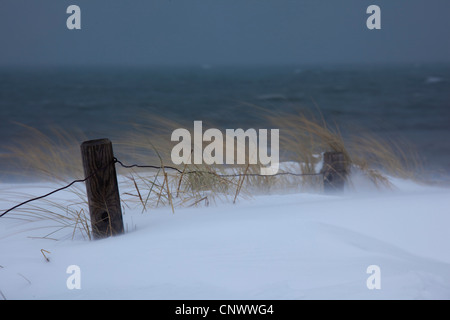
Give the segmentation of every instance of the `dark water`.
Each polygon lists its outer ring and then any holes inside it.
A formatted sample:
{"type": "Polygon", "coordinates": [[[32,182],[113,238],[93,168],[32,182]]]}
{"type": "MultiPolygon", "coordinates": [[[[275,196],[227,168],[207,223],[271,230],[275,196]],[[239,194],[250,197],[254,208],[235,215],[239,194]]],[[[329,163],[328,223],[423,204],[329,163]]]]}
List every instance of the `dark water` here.
{"type": "Polygon", "coordinates": [[[273,110],[288,111],[301,108],[314,110],[318,106],[327,119],[335,120],[339,124],[354,124],[375,132],[410,139],[425,158],[428,168],[450,171],[450,66],[340,67],[318,67],[208,68],[117,68],[15,69],[4,69],[0,71],[0,150],[16,139],[24,135],[24,130],[13,122],[22,123],[46,131],[55,125],[66,130],[80,129],[90,138],[106,137],[131,130],[130,122],[139,123],[142,112],[189,120],[209,120],[221,127],[234,128],[246,128],[263,125],[251,115],[255,110],[244,103],[254,104],[273,110]]]}

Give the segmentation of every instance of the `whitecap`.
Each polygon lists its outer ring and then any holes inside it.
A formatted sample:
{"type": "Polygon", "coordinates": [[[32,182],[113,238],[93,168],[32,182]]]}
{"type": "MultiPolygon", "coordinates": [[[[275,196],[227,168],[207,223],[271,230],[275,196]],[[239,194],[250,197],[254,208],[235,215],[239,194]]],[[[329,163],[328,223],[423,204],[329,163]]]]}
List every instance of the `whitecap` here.
{"type": "Polygon", "coordinates": [[[430,84],[442,82],[445,80],[443,78],[434,76],[430,76],[426,78],[425,83],[430,84]]]}

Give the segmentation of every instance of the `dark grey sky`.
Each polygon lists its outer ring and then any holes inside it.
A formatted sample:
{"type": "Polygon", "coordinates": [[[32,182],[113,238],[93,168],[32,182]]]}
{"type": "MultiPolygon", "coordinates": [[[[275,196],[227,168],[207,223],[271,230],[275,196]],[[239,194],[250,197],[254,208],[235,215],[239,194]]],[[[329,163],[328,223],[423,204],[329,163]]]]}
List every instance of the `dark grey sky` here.
{"type": "Polygon", "coordinates": [[[0,0],[0,65],[94,64],[143,65],[168,64],[306,64],[345,63],[450,62],[450,0],[280,0],[132,0],[0,0]],[[66,27],[66,8],[71,4],[80,5],[82,12],[82,30],[69,31],[66,27]],[[380,5],[382,12],[382,29],[369,31],[366,27],[366,8],[372,4],[380,5]]]}

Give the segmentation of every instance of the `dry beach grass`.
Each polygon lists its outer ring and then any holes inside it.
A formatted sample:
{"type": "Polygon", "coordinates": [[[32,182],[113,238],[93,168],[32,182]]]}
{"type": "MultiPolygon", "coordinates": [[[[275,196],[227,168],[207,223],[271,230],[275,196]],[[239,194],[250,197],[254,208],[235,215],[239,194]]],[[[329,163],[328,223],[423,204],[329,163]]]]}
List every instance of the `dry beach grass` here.
{"type": "MultiPolygon", "coordinates": [[[[116,157],[127,164],[149,164],[162,167],[152,170],[139,168],[127,169],[117,166],[123,211],[139,210],[143,213],[162,206],[170,206],[173,212],[180,207],[207,205],[227,201],[235,202],[259,193],[282,192],[321,192],[322,179],[315,176],[296,177],[247,175],[259,173],[260,165],[220,165],[192,164],[176,166],[181,172],[172,170],[166,166],[173,166],[170,155],[175,142],[170,141],[171,132],[178,128],[192,128],[192,123],[182,123],[169,119],[151,116],[144,124],[131,124],[129,132],[117,137],[111,137],[116,157]]],[[[343,138],[338,125],[330,125],[323,118],[301,112],[284,114],[265,112],[265,121],[273,128],[280,129],[280,140],[281,162],[287,162],[279,169],[304,174],[317,173],[320,168],[323,152],[330,151],[343,152],[351,170],[363,173],[376,187],[389,187],[389,176],[414,179],[420,167],[418,157],[409,147],[405,147],[398,142],[385,140],[360,130],[343,138]]],[[[62,186],[83,176],[79,145],[85,138],[82,133],[75,135],[57,129],[50,137],[31,127],[22,126],[29,134],[27,138],[15,142],[9,150],[8,159],[17,166],[17,174],[32,174],[43,180],[51,181],[62,186]]],[[[52,231],[42,236],[49,238],[58,230],[71,230],[72,237],[78,234],[90,240],[90,225],[84,184],[76,184],[70,190],[77,200],[70,204],[48,198],[19,208],[9,216],[18,219],[28,220],[45,219],[51,221],[52,231]]],[[[15,201],[36,195],[4,194],[15,201]]]]}

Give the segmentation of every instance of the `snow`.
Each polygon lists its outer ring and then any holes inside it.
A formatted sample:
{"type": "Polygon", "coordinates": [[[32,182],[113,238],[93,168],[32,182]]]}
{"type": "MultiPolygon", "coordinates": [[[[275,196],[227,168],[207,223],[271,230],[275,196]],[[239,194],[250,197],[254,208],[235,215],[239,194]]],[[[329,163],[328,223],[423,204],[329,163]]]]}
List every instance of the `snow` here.
{"type": "MultiPolygon", "coordinates": [[[[450,299],[450,234],[449,189],[419,185],[414,182],[392,179],[395,189],[376,191],[355,180],[353,188],[340,195],[328,195],[309,193],[296,193],[257,196],[237,203],[219,203],[208,207],[178,208],[173,215],[170,206],[142,213],[138,210],[127,210],[123,216],[127,232],[120,236],[90,242],[77,235],[73,240],[69,227],[54,235],[56,240],[42,238],[54,222],[46,220],[27,222],[15,219],[13,212],[0,219],[0,299],[290,299],[450,299]],[[372,265],[379,265],[381,289],[369,290],[366,284],[370,275],[366,269],[372,265]],[[66,282],[71,275],[65,271],[72,265],[80,266],[80,289],[68,289],[66,282]],[[49,263],[44,259],[41,249],[48,250],[49,263]]],[[[0,200],[0,208],[7,208],[28,195],[39,195],[55,186],[49,183],[45,186],[33,184],[0,185],[3,194],[9,200],[0,200]],[[23,196],[10,197],[21,192],[23,196]]],[[[63,192],[53,196],[51,200],[78,201],[73,193],[63,192]]]]}

